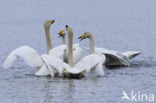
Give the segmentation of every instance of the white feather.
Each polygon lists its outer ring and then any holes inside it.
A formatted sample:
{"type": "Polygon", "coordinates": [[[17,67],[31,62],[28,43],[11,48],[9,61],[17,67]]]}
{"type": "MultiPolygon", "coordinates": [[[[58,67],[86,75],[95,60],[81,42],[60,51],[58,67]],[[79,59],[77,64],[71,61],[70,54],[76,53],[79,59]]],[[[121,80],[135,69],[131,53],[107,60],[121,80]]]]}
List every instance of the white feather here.
{"type": "Polygon", "coordinates": [[[101,57],[107,60],[105,60],[106,66],[107,64],[110,65],[121,65],[130,66],[131,65],[130,60],[132,58],[140,54],[141,53],[137,52],[129,51],[124,53],[120,53],[116,51],[109,50],[102,48],[97,48],[96,46],[95,51],[95,53],[101,57]],[[105,57],[103,57],[99,54],[105,55],[105,57]]]}
{"type": "Polygon", "coordinates": [[[123,53],[121,53],[130,59],[134,58],[135,57],[140,54],[142,54],[140,52],[136,51],[128,51],[123,53]]]}
{"type": "Polygon", "coordinates": [[[50,55],[57,57],[62,59],[64,54],[65,49],[66,51],[67,46],[62,44],[62,45],[56,47],[51,49],[49,52],[50,55]]]}
{"type": "Polygon", "coordinates": [[[63,64],[65,69],[66,69],[67,73],[78,74],[84,74],[85,77],[86,73],[89,73],[92,69],[94,71],[95,70],[98,76],[104,76],[104,72],[101,59],[96,54],[92,54],[90,55],[89,55],[85,57],[76,64],[75,65],[72,69],[68,64],[65,63],[63,64]]]}
{"type": "Polygon", "coordinates": [[[25,61],[27,65],[35,67],[40,67],[44,65],[44,63],[43,63],[41,58],[36,51],[28,46],[24,45],[26,46],[22,46],[12,51],[9,55],[5,61],[3,66],[5,67],[3,68],[9,68],[16,59],[21,58],[25,61]]]}
{"type": "Polygon", "coordinates": [[[62,60],[54,56],[44,54],[43,56],[42,54],[43,61],[44,59],[45,64],[47,64],[49,68],[50,68],[54,71],[51,71],[55,73],[54,74],[60,73],[58,74],[61,76],[63,72],[63,64],[62,60]]]}
{"type": "MultiPolygon", "coordinates": [[[[28,46],[22,46],[12,51],[7,58],[4,63],[4,68],[9,68],[14,61],[19,58],[22,58],[25,62],[27,65],[31,66],[36,67],[38,68],[35,74],[35,75],[40,76],[51,75],[51,77],[55,77],[53,76],[57,73],[62,74],[63,70],[63,66],[62,61],[61,59],[55,56],[49,55],[45,55],[47,54],[42,55],[42,57],[38,55],[36,51],[28,46]]],[[[57,48],[56,50],[58,50],[57,48]]]]}
{"type": "MultiPolygon", "coordinates": [[[[110,60],[111,61],[115,61],[113,62],[108,62],[108,64],[115,65],[121,65],[130,66],[131,65],[130,60],[131,59],[135,57],[140,54],[142,54],[140,52],[136,51],[128,51],[123,53],[119,53],[119,52],[106,49],[97,47],[95,49],[95,53],[101,57],[103,61],[103,65],[106,61],[110,60]]],[[[87,51],[89,51],[89,48],[87,48],[87,51]]]]}
{"type": "MultiPolygon", "coordinates": [[[[78,45],[80,44],[73,44],[73,63],[75,64],[79,62],[82,58],[82,48],[78,45]]],[[[67,64],[68,58],[68,49],[66,48],[64,56],[64,60],[67,64]]]]}
{"type": "Polygon", "coordinates": [[[47,65],[43,65],[41,68],[37,69],[37,71],[35,73],[36,76],[43,76],[52,75],[48,72],[50,71],[46,68],[48,68],[47,65]]]}

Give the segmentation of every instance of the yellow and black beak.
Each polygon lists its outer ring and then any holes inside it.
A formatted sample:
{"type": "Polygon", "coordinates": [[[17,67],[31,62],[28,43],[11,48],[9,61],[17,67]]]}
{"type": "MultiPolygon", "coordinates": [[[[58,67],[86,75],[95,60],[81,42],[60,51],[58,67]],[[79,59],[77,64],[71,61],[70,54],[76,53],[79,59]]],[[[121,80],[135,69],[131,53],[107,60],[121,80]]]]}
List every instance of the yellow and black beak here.
{"type": "Polygon", "coordinates": [[[60,39],[60,37],[63,37],[64,33],[64,31],[62,29],[58,34],[60,39]]]}
{"type": "Polygon", "coordinates": [[[49,21],[51,24],[55,23],[55,20],[51,20],[49,21]]]}
{"type": "Polygon", "coordinates": [[[86,34],[85,33],[78,38],[80,41],[81,41],[85,39],[86,39],[86,35],[85,37],[86,34]]]}

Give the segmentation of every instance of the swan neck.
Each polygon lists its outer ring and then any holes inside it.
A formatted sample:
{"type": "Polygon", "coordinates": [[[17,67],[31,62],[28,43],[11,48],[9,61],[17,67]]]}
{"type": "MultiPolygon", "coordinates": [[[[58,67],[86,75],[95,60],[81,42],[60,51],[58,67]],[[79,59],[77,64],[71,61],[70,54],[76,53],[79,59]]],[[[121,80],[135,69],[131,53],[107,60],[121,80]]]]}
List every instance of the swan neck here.
{"type": "Polygon", "coordinates": [[[47,55],[49,52],[51,48],[52,50],[52,46],[50,36],[50,27],[46,27],[48,28],[45,28],[46,38],[47,51],[47,55]]]}
{"type": "Polygon", "coordinates": [[[88,37],[90,41],[90,54],[91,54],[95,53],[94,40],[94,38],[92,34],[90,33],[88,36],[88,37]]]}
{"type": "Polygon", "coordinates": [[[68,63],[71,67],[75,66],[73,64],[73,48],[72,50],[73,46],[73,32],[72,31],[68,31],[68,63]]]}

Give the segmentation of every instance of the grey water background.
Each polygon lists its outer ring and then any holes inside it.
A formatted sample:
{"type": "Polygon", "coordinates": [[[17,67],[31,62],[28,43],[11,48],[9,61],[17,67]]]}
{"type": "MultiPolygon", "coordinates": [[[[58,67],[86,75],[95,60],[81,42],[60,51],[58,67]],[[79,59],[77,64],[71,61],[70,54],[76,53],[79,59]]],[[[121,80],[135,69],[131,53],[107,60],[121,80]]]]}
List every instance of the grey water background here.
{"type": "MultiPolygon", "coordinates": [[[[130,95],[131,91],[146,93],[156,93],[156,45],[155,47],[156,39],[156,0],[1,0],[0,3],[0,103],[53,103],[51,102],[60,103],[126,103],[129,101],[121,100],[122,95],[122,91],[126,91],[130,95]],[[29,67],[21,60],[16,61],[10,69],[3,69],[2,65],[8,54],[14,49],[26,44],[33,48],[40,54],[46,53],[45,37],[43,25],[44,21],[48,19],[55,19],[56,23],[51,26],[51,38],[54,46],[60,45],[61,41],[58,37],[57,33],[62,29],[65,29],[64,25],[68,24],[74,30],[74,43],[79,42],[76,38],[86,31],[90,31],[94,34],[96,46],[118,51],[123,52],[129,50],[133,50],[140,51],[142,54],[131,61],[133,65],[130,67],[123,67],[111,69],[105,68],[105,77],[88,77],[80,79],[67,79],[44,77],[38,77],[34,76],[35,68],[29,67]]],[[[89,44],[88,40],[85,40],[80,43],[81,48],[87,48],[89,44]]],[[[87,51],[83,50],[84,55],[88,55],[87,51]]]]}

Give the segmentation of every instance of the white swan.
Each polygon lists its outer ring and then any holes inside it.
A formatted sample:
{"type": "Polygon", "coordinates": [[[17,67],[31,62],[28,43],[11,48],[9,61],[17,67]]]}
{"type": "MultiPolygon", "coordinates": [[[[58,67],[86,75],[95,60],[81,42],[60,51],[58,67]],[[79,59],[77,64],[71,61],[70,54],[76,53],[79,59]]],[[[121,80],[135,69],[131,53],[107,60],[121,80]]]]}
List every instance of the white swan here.
{"type": "Polygon", "coordinates": [[[98,55],[103,59],[103,64],[107,65],[108,66],[113,66],[120,65],[129,66],[131,65],[130,60],[131,59],[140,54],[140,52],[134,51],[130,51],[122,53],[120,53],[116,51],[109,50],[102,48],[94,47],[94,38],[91,32],[86,32],[78,38],[81,40],[88,38],[90,41],[90,53],[93,53],[94,52],[98,55]]]}
{"type": "Polygon", "coordinates": [[[68,35],[68,64],[64,63],[63,64],[64,68],[63,72],[64,70],[64,75],[76,75],[80,74],[86,76],[86,74],[90,73],[91,71],[95,71],[98,76],[104,76],[104,72],[101,58],[99,58],[99,56],[95,54],[91,54],[87,56],[82,59],[77,63],[74,66],[73,59],[73,33],[72,29],[68,26],[66,24],[66,28],[68,35]]]}
{"type": "MultiPolygon", "coordinates": [[[[48,72],[48,71],[53,69],[50,67],[57,68],[58,71],[64,69],[60,69],[60,67],[55,65],[55,63],[57,64],[61,63],[59,62],[57,63],[55,62],[60,60],[56,57],[63,58],[64,52],[64,51],[66,48],[66,46],[64,45],[59,46],[52,49],[52,46],[50,38],[50,27],[52,23],[53,25],[54,21],[55,20],[47,20],[44,24],[46,35],[47,49],[47,53],[51,54],[49,55],[48,56],[52,59],[50,60],[51,59],[46,60],[47,56],[48,55],[39,56],[36,51],[28,46],[25,46],[25,45],[18,48],[12,51],[7,58],[4,63],[4,68],[9,68],[14,61],[18,58],[21,58],[25,60],[23,61],[25,61],[27,65],[39,68],[36,72],[35,75],[41,76],[44,75],[49,75],[54,76],[55,72],[48,72]],[[50,64],[51,66],[51,67],[49,66],[50,64]]],[[[61,66],[63,67],[62,64],[61,66]]]]}
{"type": "MultiPolygon", "coordinates": [[[[75,65],[78,61],[80,61],[82,57],[82,48],[78,45],[80,44],[75,43],[77,44],[73,44],[73,60],[75,65]]],[[[59,38],[62,37],[62,44],[66,45],[66,34],[65,30],[61,30],[58,34],[59,34],[59,38]]],[[[64,60],[67,64],[68,60],[68,47],[65,51],[64,58],[64,60]]]]}

